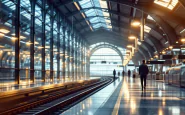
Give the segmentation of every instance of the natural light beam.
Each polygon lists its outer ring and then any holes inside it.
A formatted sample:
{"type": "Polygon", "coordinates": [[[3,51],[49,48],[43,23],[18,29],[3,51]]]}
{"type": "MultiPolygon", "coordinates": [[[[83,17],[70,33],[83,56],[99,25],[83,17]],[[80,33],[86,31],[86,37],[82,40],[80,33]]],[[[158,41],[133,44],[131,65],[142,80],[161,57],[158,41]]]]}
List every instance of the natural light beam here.
{"type": "Polygon", "coordinates": [[[171,10],[173,10],[173,8],[177,5],[178,1],[179,0],[155,0],[154,3],[167,8],[171,10]]]}
{"type": "MultiPolygon", "coordinates": [[[[99,1],[101,8],[105,8],[108,9],[107,2],[105,1],[99,0],[99,1]]],[[[105,18],[106,24],[107,22],[107,27],[110,29],[112,29],[112,27],[113,26],[109,25],[110,24],[110,20],[106,20],[105,18]]],[[[103,15],[106,17],[110,17],[109,13],[105,12],[103,12],[103,15]]]]}

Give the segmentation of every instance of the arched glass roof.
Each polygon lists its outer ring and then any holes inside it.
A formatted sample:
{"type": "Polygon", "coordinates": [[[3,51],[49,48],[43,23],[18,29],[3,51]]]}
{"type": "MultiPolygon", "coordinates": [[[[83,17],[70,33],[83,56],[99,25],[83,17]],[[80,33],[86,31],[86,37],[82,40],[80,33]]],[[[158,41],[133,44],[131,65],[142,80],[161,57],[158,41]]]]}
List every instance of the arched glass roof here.
{"type": "Polygon", "coordinates": [[[110,23],[110,19],[109,19],[110,17],[108,12],[104,12],[100,9],[94,9],[92,8],[94,7],[103,8],[107,8],[107,4],[106,1],[96,0],[81,0],[83,1],[79,1],[79,3],[82,8],[83,9],[87,8],[91,8],[93,9],[90,9],[84,12],[87,17],[92,17],[92,16],[94,17],[89,20],[89,21],[92,25],[93,29],[97,29],[101,27],[109,29],[112,29],[112,27],[110,23]]]}

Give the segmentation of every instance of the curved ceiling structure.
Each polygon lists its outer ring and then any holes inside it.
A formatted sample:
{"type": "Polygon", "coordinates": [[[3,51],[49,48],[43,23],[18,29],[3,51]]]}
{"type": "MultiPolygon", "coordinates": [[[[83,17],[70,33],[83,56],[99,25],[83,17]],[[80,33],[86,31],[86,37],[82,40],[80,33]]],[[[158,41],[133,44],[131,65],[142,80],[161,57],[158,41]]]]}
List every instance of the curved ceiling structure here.
{"type": "MultiPolygon", "coordinates": [[[[137,53],[147,60],[151,58],[155,55],[160,53],[161,51],[170,46],[179,44],[180,38],[185,36],[185,17],[184,13],[185,9],[185,4],[184,0],[53,0],[47,2],[53,4],[56,9],[60,12],[66,21],[71,23],[72,28],[74,27],[80,34],[90,45],[101,42],[105,42],[121,47],[125,48],[129,44],[134,44],[134,41],[128,40],[128,36],[132,34],[139,38],[140,38],[140,27],[131,27],[132,20],[139,20],[143,17],[145,20],[144,37],[144,41],[139,40],[138,51],[137,53]]],[[[25,28],[25,32],[29,28],[28,25],[22,24],[23,28],[25,28]]],[[[46,24],[49,20],[46,16],[46,24]]],[[[54,24],[54,28],[56,28],[58,24],[54,24]]],[[[8,16],[3,19],[8,20],[8,16]]],[[[53,14],[55,18],[57,14],[53,14]]],[[[137,59],[136,56],[132,57],[137,59]]],[[[39,13],[37,14],[39,18],[39,13]]]]}
{"type": "Polygon", "coordinates": [[[103,48],[108,48],[112,49],[117,52],[120,57],[123,63],[124,57],[125,56],[124,53],[126,52],[121,52],[119,48],[111,44],[107,43],[102,43],[104,44],[101,44],[94,46],[91,50],[90,56],[95,52],[100,49],[103,48]]]}

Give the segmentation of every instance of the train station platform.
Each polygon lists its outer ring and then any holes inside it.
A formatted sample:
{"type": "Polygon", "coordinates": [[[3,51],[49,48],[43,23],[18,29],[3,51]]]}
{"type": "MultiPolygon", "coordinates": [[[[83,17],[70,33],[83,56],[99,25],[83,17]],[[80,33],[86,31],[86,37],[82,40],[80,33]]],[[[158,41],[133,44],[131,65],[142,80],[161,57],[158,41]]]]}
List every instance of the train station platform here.
{"type": "MultiPolygon", "coordinates": [[[[22,90],[27,89],[40,87],[52,85],[62,84],[69,83],[74,83],[72,82],[76,83],[74,82],[85,81],[82,79],[75,80],[67,79],[65,81],[63,80],[56,80],[52,82],[37,82],[33,84],[34,83],[24,82],[26,83],[16,84],[0,84],[0,93],[5,92],[17,90],[22,90]]],[[[99,79],[101,77],[92,77],[88,79],[85,80],[99,79]]]]}
{"type": "Polygon", "coordinates": [[[158,82],[154,80],[147,80],[147,87],[145,91],[141,90],[140,82],[140,78],[131,78],[125,77],[123,78],[121,77],[118,79],[113,83],[98,92],[74,106],[61,114],[64,115],[184,115],[185,113],[185,89],[180,88],[178,87],[174,87],[161,82],[158,82]]]}

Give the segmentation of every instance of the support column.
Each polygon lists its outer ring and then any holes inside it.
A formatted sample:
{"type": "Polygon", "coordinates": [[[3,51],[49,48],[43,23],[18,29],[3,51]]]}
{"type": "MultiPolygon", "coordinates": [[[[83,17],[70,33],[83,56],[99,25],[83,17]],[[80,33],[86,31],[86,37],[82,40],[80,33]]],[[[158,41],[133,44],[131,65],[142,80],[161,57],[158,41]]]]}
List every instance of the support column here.
{"type": "Polygon", "coordinates": [[[31,5],[31,13],[32,13],[31,17],[31,21],[30,34],[30,43],[31,41],[30,48],[30,80],[33,81],[33,84],[35,80],[34,75],[34,46],[35,32],[35,5],[36,1],[34,0],[32,0],[31,5]]]}
{"type": "Polygon", "coordinates": [[[51,23],[50,36],[50,81],[54,82],[53,81],[53,26],[54,20],[53,15],[54,9],[52,4],[51,7],[51,15],[50,19],[51,23]]]}
{"type": "Polygon", "coordinates": [[[72,48],[71,57],[73,58],[71,58],[72,72],[72,78],[74,82],[74,34],[71,35],[72,48]]]}
{"type": "Polygon", "coordinates": [[[62,59],[63,63],[62,68],[63,78],[65,82],[65,63],[66,65],[65,60],[65,53],[66,47],[65,42],[66,36],[65,38],[66,27],[63,27],[63,55],[62,59]]]}
{"type": "Polygon", "coordinates": [[[89,47],[87,47],[86,56],[86,74],[88,80],[90,76],[90,56],[89,47]]]}
{"type": "Polygon", "coordinates": [[[68,55],[67,59],[67,63],[68,67],[67,65],[68,71],[68,78],[72,79],[70,77],[71,73],[70,75],[70,39],[71,35],[70,37],[70,31],[67,32],[68,36],[68,41],[67,39],[68,44],[67,42],[68,46],[67,51],[68,51],[67,55],[68,55]]]}
{"type": "Polygon", "coordinates": [[[45,19],[46,15],[45,11],[46,7],[45,9],[45,4],[46,0],[43,0],[42,3],[42,9],[43,7],[42,12],[42,55],[41,53],[42,59],[42,78],[43,82],[47,81],[45,79],[45,42],[46,38],[45,33],[45,19]]]}
{"type": "Polygon", "coordinates": [[[142,11],[141,26],[140,27],[140,38],[141,36],[140,40],[143,41],[144,41],[144,24],[145,26],[144,21],[144,12],[142,11]]]}
{"type": "Polygon", "coordinates": [[[83,73],[83,42],[84,40],[82,38],[81,43],[81,50],[80,48],[81,54],[81,58],[80,62],[81,66],[81,78],[83,79],[84,78],[83,73]]]}
{"type": "Polygon", "coordinates": [[[81,79],[81,39],[79,37],[78,42],[78,58],[79,56],[78,61],[78,78],[81,79]]]}
{"type": "Polygon", "coordinates": [[[57,79],[60,80],[60,28],[61,24],[60,21],[60,17],[58,13],[57,16],[57,31],[58,29],[57,36],[57,79]]]}
{"type": "Polygon", "coordinates": [[[75,37],[75,79],[76,81],[78,77],[77,73],[78,75],[77,71],[78,67],[77,69],[78,65],[78,60],[77,62],[78,58],[78,52],[77,54],[78,49],[77,44],[78,38],[76,34],[75,37]]]}
{"type": "Polygon", "coordinates": [[[15,19],[15,37],[18,39],[15,39],[15,82],[18,84],[20,84],[20,77],[19,73],[20,69],[20,0],[16,0],[17,4],[16,4],[15,19]]]}
{"type": "Polygon", "coordinates": [[[86,78],[86,74],[85,70],[86,66],[85,67],[86,63],[86,52],[85,54],[86,50],[86,45],[84,40],[84,50],[83,57],[84,55],[83,60],[84,58],[83,67],[83,72],[85,80],[86,78]]]}
{"type": "Polygon", "coordinates": [[[86,69],[87,73],[87,77],[89,80],[90,76],[90,54],[88,54],[87,57],[87,71],[86,69]]]}
{"type": "Polygon", "coordinates": [[[84,67],[85,61],[84,59],[86,58],[84,58],[85,54],[84,53],[85,49],[84,38],[82,41],[82,63],[81,61],[82,65],[82,76],[84,80],[85,78],[85,76],[84,71],[85,73],[84,69],[85,65],[84,67]]]}

